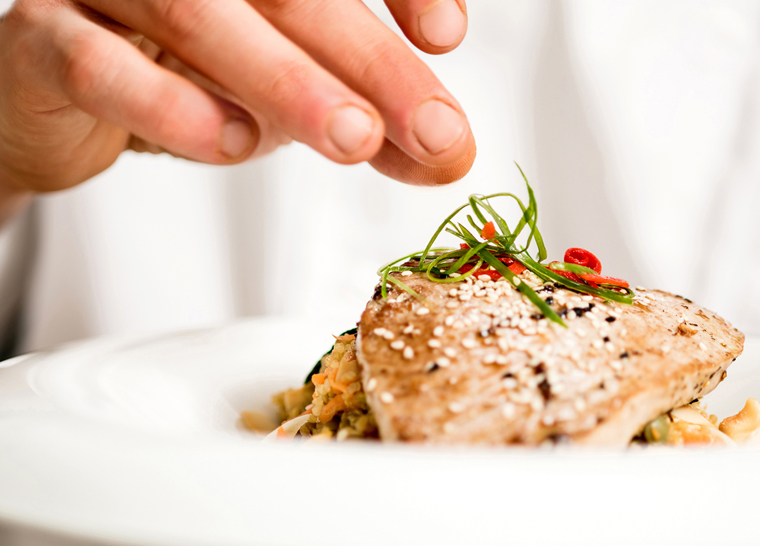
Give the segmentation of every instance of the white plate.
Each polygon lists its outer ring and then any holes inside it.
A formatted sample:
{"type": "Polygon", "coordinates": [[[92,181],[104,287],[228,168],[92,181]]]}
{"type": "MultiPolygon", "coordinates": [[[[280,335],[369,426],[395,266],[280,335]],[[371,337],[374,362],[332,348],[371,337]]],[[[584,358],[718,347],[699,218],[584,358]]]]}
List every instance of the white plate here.
{"type": "MultiPolygon", "coordinates": [[[[300,382],[316,358],[329,347],[333,325],[257,319],[217,329],[138,339],[101,339],[71,345],[55,352],[23,356],[0,364],[0,520],[0,542],[4,545],[20,533],[46,532],[98,542],[182,546],[202,545],[411,544],[677,544],[760,543],[760,526],[756,524],[760,478],[760,449],[655,450],[620,452],[416,447],[370,443],[266,445],[237,426],[238,411],[264,408],[272,391],[300,382]]],[[[728,380],[711,396],[711,409],[722,416],[739,410],[747,396],[760,396],[760,340],[747,340],[745,354],[730,368],[728,380]]]]}

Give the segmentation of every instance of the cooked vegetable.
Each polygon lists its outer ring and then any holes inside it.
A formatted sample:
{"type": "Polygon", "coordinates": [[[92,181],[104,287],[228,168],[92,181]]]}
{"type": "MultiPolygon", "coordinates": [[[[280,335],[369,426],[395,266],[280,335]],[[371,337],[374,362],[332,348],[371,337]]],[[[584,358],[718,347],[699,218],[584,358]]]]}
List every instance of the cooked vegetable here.
{"type": "MultiPolygon", "coordinates": [[[[312,380],[312,376],[320,371],[322,363],[322,359],[326,356],[331,353],[332,347],[323,354],[313,367],[304,380],[304,384],[308,384],[312,380]]],[[[356,327],[355,327],[342,333],[340,337],[347,335],[356,335],[358,331],[356,327]]]]}
{"type": "Polygon", "coordinates": [[[644,429],[644,436],[647,441],[652,443],[656,443],[660,442],[663,443],[667,442],[669,429],[669,420],[666,415],[662,415],[653,421],[647,424],[644,429]]]}

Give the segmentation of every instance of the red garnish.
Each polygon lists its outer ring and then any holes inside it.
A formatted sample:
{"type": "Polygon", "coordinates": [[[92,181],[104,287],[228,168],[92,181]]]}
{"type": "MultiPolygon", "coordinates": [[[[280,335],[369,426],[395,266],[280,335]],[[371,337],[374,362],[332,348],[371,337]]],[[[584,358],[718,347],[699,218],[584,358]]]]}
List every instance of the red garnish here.
{"type": "MultiPolygon", "coordinates": [[[[526,270],[525,266],[519,262],[509,257],[505,257],[503,258],[497,258],[504,264],[515,274],[519,274],[526,270]]],[[[492,280],[497,281],[503,277],[499,272],[493,269],[484,269],[482,268],[472,274],[476,277],[480,275],[488,275],[492,280]]],[[[475,266],[471,264],[464,264],[459,270],[460,273],[465,273],[471,270],[475,266]]]]}
{"type": "MultiPolygon", "coordinates": [[[[552,270],[555,273],[576,282],[587,284],[594,288],[598,288],[598,284],[605,284],[625,288],[629,288],[629,283],[622,279],[600,275],[602,268],[601,262],[593,253],[581,248],[569,248],[564,255],[564,262],[587,267],[598,274],[576,274],[568,271],[552,270]]],[[[559,262],[552,262],[553,264],[559,262]]]]}
{"type": "MultiPolygon", "coordinates": [[[[567,271],[557,270],[550,268],[549,269],[553,272],[568,279],[576,282],[583,283],[583,280],[574,273],[567,271]]],[[[561,262],[554,261],[548,265],[556,264],[560,264],[561,262]]]]}
{"type": "Polygon", "coordinates": [[[519,262],[508,257],[498,259],[503,263],[515,274],[520,274],[526,270],[525,266],[519,262]]]}
{"type": "Polygon", "coordinates": [[[460,243],[460,249],[464,250],[466,249],[470,249],[470,246],[466,243],[460,243]]]}
{"type": "Polygon", "coordinates": [[[603,284],[616,286],[624,288],[629,288],[629,283],[622,279],[611,277],[599,275],[587,274],[580,274],[580,277],[588,283],[588,284],[593,285],[593,283],[603,284]]]}
{"type": "Polygon", "coordinates": [[[585,249],[579,248],[570,248],[565,252],[564,259],[565,262],[586,267],[595,271],[598,275],[601,273],[602,267],[601,263],[595,255],[585,249]]]}
{"type": "Polygon", "coordinates": [[[481,232],[481,237],[486,240],[492,239],[496,235],[496,231],[493,222],[487,222],[484,226],[481,232]]]}

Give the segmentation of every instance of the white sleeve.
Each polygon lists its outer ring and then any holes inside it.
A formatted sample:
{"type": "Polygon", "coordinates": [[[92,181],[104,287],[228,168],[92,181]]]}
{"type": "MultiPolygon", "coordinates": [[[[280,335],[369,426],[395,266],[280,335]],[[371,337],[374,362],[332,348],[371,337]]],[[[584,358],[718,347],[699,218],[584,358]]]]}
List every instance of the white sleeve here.
{"type": "Polygon", "coordinates": [[[34,205],[14,218],[0,230],[0,358],[6,358],[12,355],[16,346],[19,330],[22,302],[26,285],[25,279],[30,278],[34,248],[34,205]]]}

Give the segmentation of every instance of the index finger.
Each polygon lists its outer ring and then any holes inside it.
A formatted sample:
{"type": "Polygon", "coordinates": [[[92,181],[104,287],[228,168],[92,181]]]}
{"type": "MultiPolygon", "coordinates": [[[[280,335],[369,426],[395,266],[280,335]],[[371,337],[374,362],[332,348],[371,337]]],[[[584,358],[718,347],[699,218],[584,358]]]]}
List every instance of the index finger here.
{"type": "Polygon", "coordinates": [[[428,66],[392,31],[385,25],[363,4],[355,0],[336,0],[328,2],[316,2],[300,0],[249,0],[265,17],[321,64],[377,107],[385,121],[387,139],[421,164],[436,166],[450,165],[458,161],[475,146],[468,122],[462,108],[436,77],[428,66]]]}

